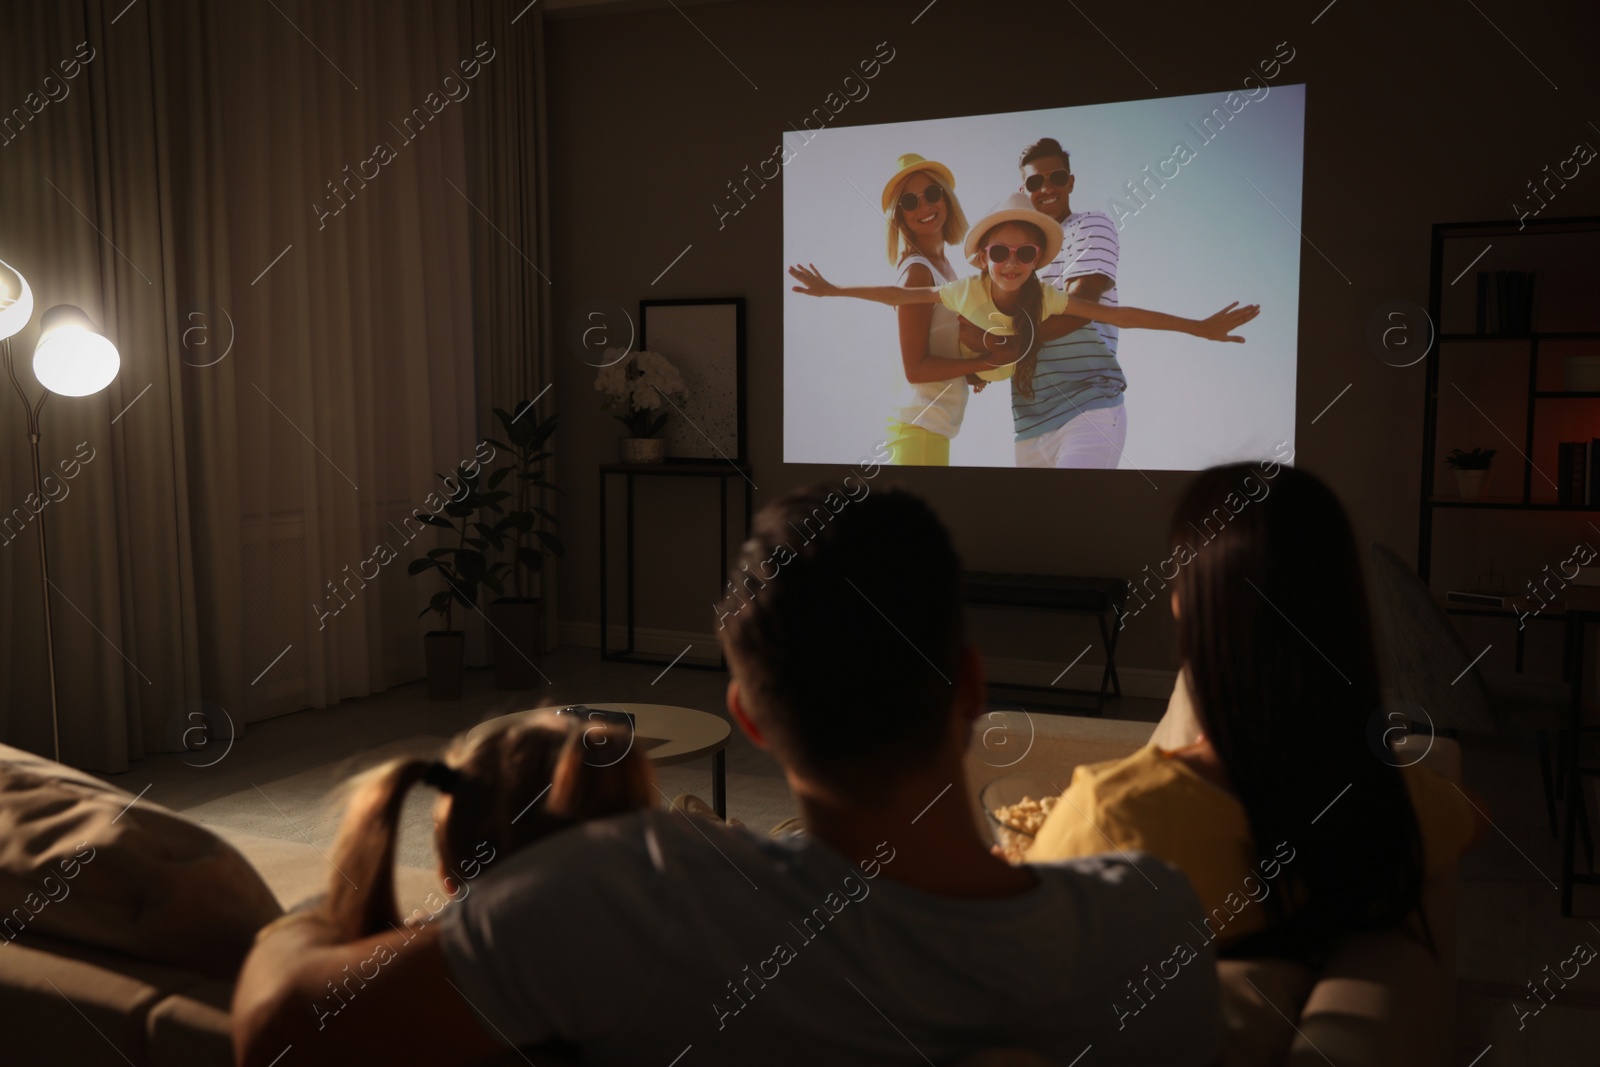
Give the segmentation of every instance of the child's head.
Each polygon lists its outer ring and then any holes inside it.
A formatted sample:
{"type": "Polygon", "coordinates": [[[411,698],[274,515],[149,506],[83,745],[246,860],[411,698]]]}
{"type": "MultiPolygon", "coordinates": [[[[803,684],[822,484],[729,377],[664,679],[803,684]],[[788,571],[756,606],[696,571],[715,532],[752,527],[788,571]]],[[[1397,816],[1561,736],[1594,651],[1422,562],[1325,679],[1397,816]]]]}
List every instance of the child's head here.
{"type": "Polygon", "coordinates": [[[393,761],[358,778],[332,854],[339,872],[332,880],[326,909],[345,937],[361,937],[397,921],[393,885],[394,853],[405,796],[412,785],[424,782],[440,790],[433,809],[433,838],[442,876],[452,894],[490,862],[576,823],[645,807],[653,801],[654,778],[648,761],[618,729],[580,722],[551,712],[535,713],[488,724],[456,740],[439,760],[416,759],[393,761]]]}
{"type": "Polygon", "coordinates": [[[1009,292],[1019,291],[1046,261],[1043,256],[1046,245],[1044,233],[1037,225],[1023,221],[1006,221],[992,227],[983,233],[978,243],[977,265],[987,273],[993,287],[1009,292]]]}

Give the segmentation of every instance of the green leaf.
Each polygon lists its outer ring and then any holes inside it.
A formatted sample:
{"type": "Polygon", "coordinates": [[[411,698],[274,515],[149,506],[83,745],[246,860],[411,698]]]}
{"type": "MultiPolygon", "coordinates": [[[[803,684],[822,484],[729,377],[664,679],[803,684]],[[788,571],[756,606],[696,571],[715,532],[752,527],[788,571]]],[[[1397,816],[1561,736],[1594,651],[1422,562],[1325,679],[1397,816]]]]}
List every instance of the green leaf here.
{"type": "Polygon", "coordinates": [[[564,546],[560,539],[545,530],[535,530],[535,535],[550,553],[558,557],[564,556],[564,546]]]}
{"type": "Polygon", "coordinates": [[[518,469],[511,466],[505,466],[497,469],[488,477],[487,484],[490,489],[494,489],[510,475],[518,469]]]}
{"type": "Polygon", "coordinates": [[[542,570],[544,563],[544,556],[537,549],[522,545],[517,552],[517,558],[519,563],[531,571],[538,572],[542,570]]]}
{"type": "Polygon", "coordinates": [[[423,511],[416,511],[413,515],[414,519],[425,524],[446,529],[456,530],[453,524],[435,514],[423,511]]]}
{"type": "Polygon", "coordinates": [[[414,576],[421,573],[426,570],[440,567],[439,561],[432,559],[417,559],[409,562],[407,574],[414,576]]]}

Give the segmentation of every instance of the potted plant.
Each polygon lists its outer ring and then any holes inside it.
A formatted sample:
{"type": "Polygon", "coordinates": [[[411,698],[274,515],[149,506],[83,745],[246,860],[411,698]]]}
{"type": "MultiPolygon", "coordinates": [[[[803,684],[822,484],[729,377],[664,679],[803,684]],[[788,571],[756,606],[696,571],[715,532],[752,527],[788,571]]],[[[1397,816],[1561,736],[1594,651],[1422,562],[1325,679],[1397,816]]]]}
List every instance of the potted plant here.
{"type": "Polygon", "coordinates": [[[544,446],[556,429],[556,416],[535,420],[531,403],[524,400],[513,414],[499,408],[493,409],[510,443],[488,440],[510,458],[509,464],[493,471],[486,484],[494,491],[508,478],[513,479],[512,501],[504,515],[494,524],[489,540],[498,550],[510,549],[511,594],[495,598],[485,609],[491,625],[490,642],[493,649],[496,683],[499,689],[530,689],[544,680],[532,658],[542,651],[542,599],[532,595],[532,579],[543,570],[546,555],[564,556],[564,545],[545,525],[559,525],[556,517],[534,501],[538,490],[559,491],[545,479],[544,462],[551,456],[544,446]]]}
{"type": "Polygon", "coordinates": [[[618,357],[616,349],[607,349],[605,355],[606,360],[595,380],[595,389],[605,394],[602,407],[621,410],[613,416],[628,429],[629,435],[620,441],[619,452],[622,463],[659,463],[665,459],[665,442],[657,437],[671,415],[671,410],[662,410],[664,397],[674,405],[680,405],[688,397],[682,378],[676,367],[659,352],[642,351],[618,357]]]}
{"type": "Polygon", "coordinates": [[[486,511],[499,515],[499,501],[511,495],[505,491],[480,489],[482,474],[476,463],[462,463],[452,478],[439,474],[447,494],[443,507],[435,511],[415,510],[413,516],[417,521],[453,532],[456,543],[435,548],[409,564],[408,573],[414,576],[433,569],[443,581],[445,588],[434,594],[420,615],[441,614],[444,628],[425,634],[425,652],[430,700],[452,700],[460,697],[465,633],[453,627],[453,613],[457,604],[469,610],[477,607],[480,588],[486,586],[499,594],[502,589],[498,576],[509,564],[490,564],[485,552],[495,534],[494,528],[477,516],[486,511]]]}
{"type": "Polygon", "coordinates": [[[1474,448],[1470,452],[1457,448],[1445,458],[1444,463],[1454,470],[1461,499],[1478,500],[1483,498],[1492,461],[1496,453],[1495,449],[1474,448]]]}

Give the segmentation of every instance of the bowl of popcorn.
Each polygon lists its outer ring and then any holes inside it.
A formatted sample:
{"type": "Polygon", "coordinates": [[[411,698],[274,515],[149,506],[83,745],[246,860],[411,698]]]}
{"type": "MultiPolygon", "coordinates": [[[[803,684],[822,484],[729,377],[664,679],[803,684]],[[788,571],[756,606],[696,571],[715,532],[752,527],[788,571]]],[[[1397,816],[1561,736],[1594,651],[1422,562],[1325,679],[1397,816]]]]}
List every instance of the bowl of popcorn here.
{"type": "Polygon", "coordinates": [[[1019,863],[1061,795],[1062,787],[1049,780],[1031,776],[1018,775],[996,779],[982,789],[980,799],[988,818],[994,840],[1011,863],[1019,863]]]}

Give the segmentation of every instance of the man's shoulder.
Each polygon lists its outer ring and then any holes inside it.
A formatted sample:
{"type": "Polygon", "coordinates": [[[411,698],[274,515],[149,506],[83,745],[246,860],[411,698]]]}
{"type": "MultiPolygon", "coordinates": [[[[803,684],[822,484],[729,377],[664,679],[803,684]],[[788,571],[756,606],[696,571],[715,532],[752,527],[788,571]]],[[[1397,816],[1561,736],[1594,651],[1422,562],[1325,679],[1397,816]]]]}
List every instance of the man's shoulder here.
{"type": "Polygon", "coordinates": [[[1084,210],[1071,212],[1062,222],[1063,229],[1107,229],[1114,233],[1116,228],[1113,220],[1106,213],[1093,210],[1084,210]]]}
{"type": "Polygon", "coordinates": [[[1078,903],[1094,904],[1114,910],[1129,909],[1137,911],[1158,904],[1151,892],[1159,893],[1174,889],[1186,896],[1193,894],[1188,879],[1178,869],[1148,853],[1136,850],[1105,853],[1074,859],[1048,861],[1029,864],[1039,875],[1072,894],[1078,903]]]}

